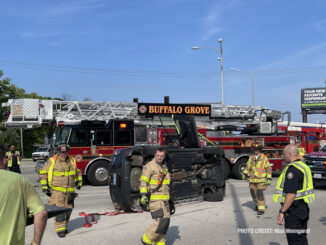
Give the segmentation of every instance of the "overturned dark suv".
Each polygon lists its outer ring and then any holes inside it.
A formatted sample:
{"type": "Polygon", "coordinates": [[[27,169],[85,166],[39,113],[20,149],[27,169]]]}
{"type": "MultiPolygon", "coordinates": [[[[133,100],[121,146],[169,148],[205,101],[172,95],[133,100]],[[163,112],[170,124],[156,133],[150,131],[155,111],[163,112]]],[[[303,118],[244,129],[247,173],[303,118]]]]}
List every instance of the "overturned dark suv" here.
{"type": "MultiPolygon", "coordinates": [[[[197,133],[196,124],[194,118],[189,116],[174,116],[174,122],[177,129],[178,135],[166,135],[165,142],[168,144],[164,146],[167,151],[166,164],[169,170],[172,174],[171,191],[171,197],[175,203],[198,200],[213,201],[223,201],[225,190],[225,180],[223,172],[222,161],[224,157],[223,149],[219,147],[201,147],[197,133]]],[[[144,145],[146,146],[136,146],[115,151],[110,166],[110,180],[109,185],[111,198],[115,208],[120,210],[131,211],[137,211],[141,209],[139,188],[141,175],[143,166],[148,162],[153,159],[156,149],[163,146],[144,145]]]]}

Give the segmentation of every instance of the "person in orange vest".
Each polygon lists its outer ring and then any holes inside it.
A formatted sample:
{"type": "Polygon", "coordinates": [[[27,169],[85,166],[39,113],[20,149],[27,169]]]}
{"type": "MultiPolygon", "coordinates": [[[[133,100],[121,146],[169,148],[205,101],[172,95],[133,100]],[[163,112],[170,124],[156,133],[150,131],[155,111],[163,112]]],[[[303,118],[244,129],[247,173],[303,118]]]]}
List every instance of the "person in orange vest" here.
{"type": "Polygon", "coordinates": [[[15,146],[13,145],[10,146],[10,151],[6,152],[5,158],[6,160],[6,165],[9,171],[15,172],[21,174],[20,165],[22,158],[20,155],[20,152],[15,150],[15,146]]]}
{"type": "Polygon", "coordinates": [[[271,185],[272,175],[272,169],[270,164],[266,155],[262,153],[262,147],[257,144],[253,144],[253,154],[249,158],[245,169],[243,173],[243,179],[247,179],[249,183],[250,192],[255,206],[255,211],[257,211],[257,214],[260,215],[264,214],[265,208],[265,199],[263,191],[267,189],[267,185],[271,185]]]}
{"type": "MultiPolygon", "coordinates": [[[[68,153],[70,149],[69,145],[63,144],[58,146],[58,154],[50,158],[47,163],[40,171],[40,182],[42,189],[43,193],[47,194],[51,198],[48,200],[48,204],[53,205],[60,207],[74,208],[74,200],[77,195],[75,192],[75,187],[79,190],[82,186],[82,178],[81,171],[77,167],[75,158],[69,156],[68,153]]],[[[54,221],[57,234],[60,238],[65,237],[68,232],[67,227],[71,212],[56,216],[54,221]]]]}

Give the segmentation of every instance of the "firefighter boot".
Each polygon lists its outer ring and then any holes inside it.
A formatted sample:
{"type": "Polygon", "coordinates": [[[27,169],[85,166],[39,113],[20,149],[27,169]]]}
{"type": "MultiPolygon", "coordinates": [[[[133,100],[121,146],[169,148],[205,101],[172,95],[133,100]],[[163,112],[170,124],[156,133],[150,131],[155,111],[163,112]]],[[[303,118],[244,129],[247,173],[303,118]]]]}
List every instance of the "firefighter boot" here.
{"type": "Polygon", "coordinates": [[[65,231],[62,231],[57,233],[58,237],[63,238],[67,235],[66,234],[65,231]]]}

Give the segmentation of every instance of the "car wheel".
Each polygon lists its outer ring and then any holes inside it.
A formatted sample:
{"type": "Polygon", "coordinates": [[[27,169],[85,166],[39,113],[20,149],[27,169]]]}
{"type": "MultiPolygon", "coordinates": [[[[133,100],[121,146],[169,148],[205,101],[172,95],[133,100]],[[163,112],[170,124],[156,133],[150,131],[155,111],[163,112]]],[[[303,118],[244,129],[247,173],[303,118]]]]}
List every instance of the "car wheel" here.
{"type": "Polygon", "coordinates": [[[95,161],[90,167],[90,168],[87,173],[87,177],[89,181],[92,185],[99,186],[109,185],[108,184],[109,173],[108,169],[109,163],[105,161],[95,161]]]}
{"type": "Polygon", "coordinates": [[[230,167],[229,163],[226,159],[222,159],[222,162],[221,162],[224,175],[224,177],[226,180],[229,176],[230,172],[230,167]]]}

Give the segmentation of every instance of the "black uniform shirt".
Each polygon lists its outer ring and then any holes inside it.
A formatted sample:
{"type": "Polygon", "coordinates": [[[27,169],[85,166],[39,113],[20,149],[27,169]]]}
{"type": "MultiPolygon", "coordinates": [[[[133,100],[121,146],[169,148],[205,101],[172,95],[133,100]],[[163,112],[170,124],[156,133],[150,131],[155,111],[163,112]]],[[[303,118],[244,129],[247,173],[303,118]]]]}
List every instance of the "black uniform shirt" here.
{"type": "MultiPolygon", "coordinates": [[[[302,172],[300,170],[293,166],[290,166],[287,171],[285,175],[285,181],[283,191],[285,193],[292,193],[296,194],[298,190],[301,190],[303,186],[304,176],[302,172]]],[[[300,161],[299,159],[295,161],[300,161]]]]}

